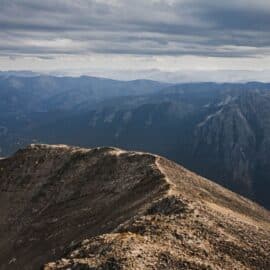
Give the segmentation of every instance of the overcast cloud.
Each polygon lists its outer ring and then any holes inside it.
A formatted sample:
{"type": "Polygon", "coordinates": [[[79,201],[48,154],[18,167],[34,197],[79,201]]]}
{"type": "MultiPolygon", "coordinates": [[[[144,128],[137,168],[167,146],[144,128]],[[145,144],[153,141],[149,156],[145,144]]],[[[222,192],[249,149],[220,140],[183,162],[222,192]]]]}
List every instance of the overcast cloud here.
{"type": "Polygon", "coordinates": [[[50,70],[54,69],[73,68],[85,70],[89,67],[89,72],[94,69],[123,69],[126,65],[127,69],[157,69],[178,72],[182,69],[220,70],[224,69],[241,70],[245,69],[254,70],[270,70],[269,58],[270,48],[270,0],[228,0],[224,1],[208,0],[64,0],[0,0],[0,69],[39,69],[50,70]],[[111,60],[106,62],[106,58],[111,60]]]}

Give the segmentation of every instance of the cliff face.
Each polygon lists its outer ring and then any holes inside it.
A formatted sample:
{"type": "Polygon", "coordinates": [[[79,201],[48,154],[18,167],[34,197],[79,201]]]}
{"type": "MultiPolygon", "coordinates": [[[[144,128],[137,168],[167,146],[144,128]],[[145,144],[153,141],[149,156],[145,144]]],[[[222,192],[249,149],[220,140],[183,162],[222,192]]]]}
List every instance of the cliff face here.
{"type": "Polygon", "coordinates": [[[268,269],[270,265],[270,213],[248,200],[188,171],[179,165],[158,156],[144,153],[124,151],[116,148],[106,148],[86,149],[64,146],[33,145],[19,151],[11,158],[0,160],[0,202],[1,208],[0,231],[0,269],[38,269],[41,265],[45,270],[52,269],[268,269]]]}
{"type": "Polygon", "coordinates": [[[269,142],[270,134],[270,96],[268,92],[263,93],[255,91],[244,91],[234,98],[229,100],[227,96],[216,109],[213,113],[207,116],[204,121],[198,124],[195,131],[194,142],[194,160],[197,160],[201,167],[205,163],[205,168],[197,169],[208,171],[208,176],[218,180],[222,184],[240,193],[250,197],[256,200],[267,207],[270,207],[270,200],[267,191],[270,187],[269,180],[270,140],[269,142]]]}

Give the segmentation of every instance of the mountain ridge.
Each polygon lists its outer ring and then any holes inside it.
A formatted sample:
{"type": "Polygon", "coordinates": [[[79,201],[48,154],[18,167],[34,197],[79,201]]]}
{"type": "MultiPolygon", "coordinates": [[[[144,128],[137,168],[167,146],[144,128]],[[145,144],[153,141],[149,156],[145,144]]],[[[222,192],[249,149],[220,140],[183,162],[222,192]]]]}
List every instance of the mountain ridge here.
{"type": "Polygon", "coordinates": [[[160,156],[147,153],[127,151],[112,147],[88,149],[68,146],[31,145],[17,152],[14,156],[0,160],[0,202],[2,206],[0,229],[0,248],[6,251],[0,255],[0,269],[35,269],[43,264],[45,269],[195,269],[254,269],[265,269],[269,266],[270,216],[269,212],[256,204],[203,178],[160,156]]]}

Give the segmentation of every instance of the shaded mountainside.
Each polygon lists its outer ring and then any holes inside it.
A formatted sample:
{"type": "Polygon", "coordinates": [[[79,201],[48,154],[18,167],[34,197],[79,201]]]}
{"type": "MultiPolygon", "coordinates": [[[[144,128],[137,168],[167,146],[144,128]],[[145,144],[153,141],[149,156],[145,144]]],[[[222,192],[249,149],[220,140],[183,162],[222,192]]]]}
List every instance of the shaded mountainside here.
{"type": "Polygon", "coordinates": [[[268,193],[270,186],[270,105],[270,91],[265,92],[253,90],[241,92],[237,97],[224,100],[213,113],[208,115],[205,119],[196,126],[194,138],[193,163],[197,166],[196,170],[202,174],[214,179],[226,186],[251,198],[256,200],[263,205],[270,208],[270,198],[268,193]],[[204,159],[204,163],[200,162],[204,159]]]}
{"type": "Polygon", "coordinates": [[[32,125],[22,138],[32,138],[42,142],[51,143],[62,143],[86,146],[113,145],[121,148],[152,152],[164,156],[182,164],[189,169],[205,177],[209,178],[234,191],[250,198],[270,209],[270,198],[268,194],[270,174],[270,90],[253,90],[253,86],[247,85],[247,89],[230,87],[219,89],[217,85],[213,90],[210,85],[203,86],[199,85],[197,89],[190,86],[175,86],[151,95],[131,98],[125,97],[118,98],[102,103],[99,108],[88,112],[82,112],[75,114],[62,114],[32,117],[30,121],[32,125]]]}
{"type": "Polygon", "coordinates": [[[32,145],[9,158],[0,160],[0,202],[1,208],[0,231],[0,269],[38,269],[41,265],[45,270],[65,269],[270,269],[270,213],[258,205],[207,180],[162,157],[145,153],[124,151],[116,148],[104,148],[86,149],[66,146],[32,145]]]}
{"type": "Polygon", "coordinates": [[[6,156],[31,143],[43,143],[56,144],[60,143],[90,147],[113,145],[122,148],[149,152],[161,155],[182,164],[187,168],[261,204],[270,210],[270,197],[268,193],[270,185],[270,84],[252,82],[244,84],[195,83],[175,85],[170,85],[144,80],[124,82],[87,77],[76,78],[44,76],[30,77],[21,77],[10,76],[0,78],[0,144],[0,156],[6,156]]]}

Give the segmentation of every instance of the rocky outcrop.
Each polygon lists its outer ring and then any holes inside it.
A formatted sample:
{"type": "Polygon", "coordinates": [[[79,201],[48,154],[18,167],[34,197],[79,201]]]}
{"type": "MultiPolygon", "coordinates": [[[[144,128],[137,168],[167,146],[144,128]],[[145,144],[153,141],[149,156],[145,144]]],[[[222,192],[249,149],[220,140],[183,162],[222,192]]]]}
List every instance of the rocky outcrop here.
{"type": "Polygon", "coordinates": [[[0,202],[1,208],[0,231],[0,269],[37,269],[44,265],[43,269],[50,270],[59,269],[268,269],[270,265],[270,213],[249,201],[161,157],[145,153],[124,151],[116,148],[104,148],[86,149],[64,146],[32,145],[19,151],[12,157],[0,161],[0,202]]]}
{"type": "Polygon", "coordinates": [[[269,195],[265,192],[270,188],[269,177],[269,170],[267,169],[270,165],[269,160],[270,146],[269,142],[270,132],[270,124],[269,120],[270,110],[270,97],[268,92],[248,91],[249,90],[240,92],[236,99],[230,100],[227,98],[217,106],[214,112],[206,117],[205,120],[198,124],[194,136],[194,161],[199,165],[197,171],[201,171],[201,173],[215,179],[220,183],[259,202],[263,205],[269,208],[270,204],[269,195]],[[201,167],[205,164],[204,168],[201,167]]]}

